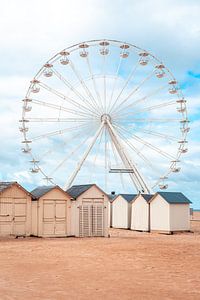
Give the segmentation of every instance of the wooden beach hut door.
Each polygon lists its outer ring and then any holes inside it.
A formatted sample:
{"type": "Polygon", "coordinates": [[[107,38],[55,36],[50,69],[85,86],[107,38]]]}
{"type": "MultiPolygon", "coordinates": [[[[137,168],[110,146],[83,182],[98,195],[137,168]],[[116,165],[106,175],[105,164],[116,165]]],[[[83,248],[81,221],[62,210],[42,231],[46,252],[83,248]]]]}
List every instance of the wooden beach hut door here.
{"type": "Polygon", "coordinates": [[[100,236],[104,236],[104,206],[102,203],[98,204],[84,204],[79,207],[79,234],[81,237],[100,236]]]}
{"type": "Polygon", "coordinates": [[[44,200],[43,203],[43,235],[45,235],[52,236],[50,235],[59,236],[65,236],[67,232],[66,217],[66,201],[64,200],[44,200]]]}
{"type": "Polygon", "coordinates": [[[0,235],[26,235],[27,210],[27,199],[9,198],[1,198],[0,201],[0,235]]]}

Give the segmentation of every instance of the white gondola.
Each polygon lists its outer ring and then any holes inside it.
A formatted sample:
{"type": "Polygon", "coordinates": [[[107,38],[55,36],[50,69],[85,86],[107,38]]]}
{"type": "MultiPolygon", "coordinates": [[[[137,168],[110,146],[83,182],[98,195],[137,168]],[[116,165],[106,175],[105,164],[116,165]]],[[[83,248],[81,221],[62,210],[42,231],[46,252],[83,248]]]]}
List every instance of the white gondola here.
{"type": "Polygon", "coordinates": [[[30,121],[26,119],[22,119],[20,120],[19,121],[19,122],[26,123],[28,123],[30,121]]]}
{"type": "Polygon", "coordinates": [[[184,154],[188,152],[188,148],[184,148],[180,149],[180,152],[184,154]]]}
{"type": "Polygon", "coordinates": [[[83,50],[79,52],[80,56],[84,58],[86,58],[88,56],[88,52],[84,50],[83,50]]]}
{"type": "Polygon", "coordinates": [[[19,130],[21,132],[28,132],[29,128],[27,127],[20,127],[19,130]]]}
{"type": "Polygon", "coordinates": [[[26,98],[22,100],[22,101],[26,103],[31,102],[32,102],[32,99],[26,98]]]}
{"type": "Polygon", "coordinates": [[[23,140],[22,143],[28,144],[33,142],[30,140],[23,140]]]}
{"type": "Polygon", "coordinates": [[[181,123],[189,123],[189,120],[188,119],[184,119],[179,122],[181,123]]]}
{"type": "Polygon", "coordinates": [[[25,112],[30,112],[32,109],[32,107],[30,106],[25,106],[24,109],[25,112]]]}
{"type": "Polygon", "coordinates": [[[52,68],[52,64],[47,63],[47,64],[44,65],[44,69],[45,67],[44,72],[44,76],[47,77],[52,77],[53,73],[52,68]]]}
{"type": "Polygon", "coordinates": [[[179,167],[173,167],[171,168],[172,172],[176,173],[180,172],[181,168],[179,167]]]}
{"type": "Polygon", "coordinates": [[[37,160],[33,159],[29,162],[35,164],[40,162],[38,161],[40,160],[37,160]]]}
{"type": "Polygon", "coordinates": [[[188,133],[190,131],[190,127],[185,127],[187,128],[181,128],[182,133],[188,133]]]}
{"type": "Polygon", "coordinates": [[[173,87],[174,88],[170,88],[169,91],[170,94],[176,94],[177,92],[177,88],[173,87]]]}
{"type": "Polygon", "coordinates": [[[22,150],[21,148],[22,152],[26,154],[31,152],[31,148],[22,148],[22,150]]]}
{"type": "Polygon", "coordinates": [[[31,92],[36,93],[38,93],[40,91],[40,87],[38,86],[39,82],[39,81],[35,79],[31,81],[32,85],[31,90],[31,92]]]}
{"type": "Polygon", "coordinates": [[[157,65],[155,67],[156,69],[155,74],[157,78],[163,78],[165,75],[164,68],[166,67],[162,64],[157,65]]]}
{"type": "Polygon", "coordinates": [[[178,143],[180,144],[184,144],[188,142],[185,140],[179,140],[178,143]]]}
{"type": "Polygon", "coordinates": [[[139,55],[141,57],[139,61],[139,64],[143,66],[146,66],[148,63],[149,59],[148,58],[149,54],[146,52],[140,52],[139,55]]]}
{"type": "Polygon", "coordinates": [[[110,44],[108,43],[110,42],[104,41],[100,42],[99,45],[103,48],[99,48],[101,49],[99,50],[101,55],[108,55],[109,51],[110,50],[106,47],[110,44]]]}
{"type": "Polygon", "coordinates": [[[168,188],[168,184],[159,184],[159,188],[162,190],[164,190],[168,188]]]}
{"type": "Polygon", "coordinates": [[[177,83],[177,81],[175,80],[170,80],[168,83],[171,85],[176,85],[177,83]]]}
{"type": "Polygon", "coordinates": [[[39,172],[39,168],[32,168],[30,169],[31,173],[38,173],[39,172]]]}
{"type": "Polygon", "coordinates": [[[125,51],[124,51],[120,53],[120,57],[125,58],[127,58],[129,56],[129,52],[125,51]]]}
{"type": "Polygon", "coordinates": [[[182,104],[186,103],[186,100],[184,99],[180,99],[175,102],[182,104]]]}
{"type": "Polygon", "coordinates": [[[186,108],[184,107],[179,107],[181,108],[177,108],[177,111],[180,113],[182,113],[186,111],[186,108]]]}
{"type": "Polygon", "coordinates": [[[61,51],[63,52],[60,52],[61,57],[60,62],[62,65],[66,65],[69,64],[69,60],[68,57],[70,54],[70,53],[66,51],[61,51]]]}

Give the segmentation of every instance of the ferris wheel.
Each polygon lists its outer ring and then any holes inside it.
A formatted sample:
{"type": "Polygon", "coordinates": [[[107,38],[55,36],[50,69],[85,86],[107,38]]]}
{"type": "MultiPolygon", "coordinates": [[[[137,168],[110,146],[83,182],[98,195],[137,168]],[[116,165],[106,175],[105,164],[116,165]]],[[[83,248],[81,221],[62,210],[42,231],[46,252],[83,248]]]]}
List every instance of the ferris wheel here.
{"type": "Polygon", "coordinates": [[[188,151],[186,136],[189,131],[186,101],[176,80],[167,67],[153,55],[147,51],[129,43],[106,39],[104,40],[94,40],[80,43],[67,48],[58,53],[46,62],[32,80],[23,103],[22,115],[20,130],[23,135],[23,153],[30,155],[31,172],[40,174],[49,183],[62,183],[65,189],[80,177],[83,183],[96,177],[96,182],[104,177],[105,188],[119,180],[124,187],[128,179],[137,191],[138,192],[150,193],[154,188],[166,189],[168,185],[167,181],[171,173],[176,173],[180,171],[180,156],[188,151]]]}

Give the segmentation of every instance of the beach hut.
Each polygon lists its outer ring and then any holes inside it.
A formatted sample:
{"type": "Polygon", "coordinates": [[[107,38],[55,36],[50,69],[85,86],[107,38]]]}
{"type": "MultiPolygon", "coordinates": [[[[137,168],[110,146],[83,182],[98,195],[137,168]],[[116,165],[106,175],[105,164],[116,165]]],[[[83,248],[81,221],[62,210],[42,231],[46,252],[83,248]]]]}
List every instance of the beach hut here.
{"type": "Polygon", "coordinates": [[[150,217],[149,219],[150,211],[150,206],[149,202],[153,195],[147,194],[139,194],[132,200],[131,205],[132,206],[131,211],[131,228],[132,230],[145,231],[149,231],[150,229],[150,217]]]}
{"type": "Polygon", "coordinates": [[[157,192],[150,200],[150,230],[155,231],[167,233],[171,233],[177,231],[190,231],[190,205],[191,201],[180,192],[157,192]]]}
{"type": "Polygon", "coordinates": [[[70,235],[71,211],[70,212],[71,206],[71,197],[58,186],[40,186],[35,189],[31,192],[32,196],[32,235],[42,237],[65,237],[70,235]]]}
{"type": "Polygon", "coordinates": [[[29,236],[31,232],[31,194],[20,185],[16,182],[0,182],[0,236],[6,236],[10,235],[19,236],[29,236]]]}
{"type": "Polygon", "coordinates": [[[109,200],[107,194],[96,185],[94,184],[88,184],[84,185],[75,185],[68,189],[67,192],[74,200],[72,203],[71,220],[72,218],[71,227],[71,235],[79,237],[106,236],[108,236],[109,219],[108,215],[109,211],[108,209],[109,205],[109,200]]]}
{"type": "Polygon", "coordinates": [[[113,199],[112,204],[112,227],[117,228],[130,229],[131,225],[131,201],[135,198],[136,194],[119,194],[113,199]]]}

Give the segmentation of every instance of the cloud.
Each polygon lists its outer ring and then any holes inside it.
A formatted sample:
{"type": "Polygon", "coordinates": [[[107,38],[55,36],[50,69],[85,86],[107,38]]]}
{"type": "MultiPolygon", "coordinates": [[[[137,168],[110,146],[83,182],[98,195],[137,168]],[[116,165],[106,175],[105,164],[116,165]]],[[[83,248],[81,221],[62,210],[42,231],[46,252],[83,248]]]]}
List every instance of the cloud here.
{"type": "MultiPolygon", "coordinates": [[[[191,131],[188,137],[189,141],[189,151],[183,159],[182,172],[170,182],[173,189],[185,191],[187,195],[191,194],[196,206],[200,205],[198,201],[200,195],[197,183],[200,179],[199,170],[199,154],[200,150],[199,131],[200,122],[199,117],[200,104],[199,97],[199,90],[200,86],[199,75],[200,23],[199,19],[200,11],[200,4],[195,0],[188,1],[170,0],[166,1],[150,0],[139,1],[133,0],[124,1],[120,0],[112,1],[87,0],[83,1],[77,0],[45,0],[41,1],[37,0],[33,3],[23,0],[16,1],[8,0],[1,3],[0,17],[1,57],[0,82],[0,93],[1,115],[0,121],[2,146],[0,156],[1,176],[2,180],[13,180],[13,176],[27,187],[31,187],[41,181],[38,177],[34,177],[27,172],[30,167],[29,158],[20,154],[21,146],[20,142],[22,138],[18,130],[19,125],[18,121],[21,117],[21,101],[24,97],[30,81],[43,64],[57,52],[77,42],[93,39],[107,38],[130,42],[149,51],[161,59],[172,72],[178,80],[188,101],[188,109],[191,131]]],[[[84,180],[88,171],[86,167],[84,172],[80,176],[80,181],[84,180]]],[[[98,179],[99,184],[103,184],[104,177],[102,172],[98,179]]],[[[96,163],[99,167],[103,161],[101,155],[96,163]]],[[[80,158],[80,154],[75,158],[71,158],[72,163],[80,158]]],[[[62,176],[62,182],[66,176],[64,170],[62,176]]],[[[120,185],[120,179],[116,183],[116,187],[120,185]]],[[[113,183],[113,175],[109,175],[113,183]]],[[[129,179],[127,183],[131,186],[129,179]]]]}

